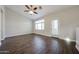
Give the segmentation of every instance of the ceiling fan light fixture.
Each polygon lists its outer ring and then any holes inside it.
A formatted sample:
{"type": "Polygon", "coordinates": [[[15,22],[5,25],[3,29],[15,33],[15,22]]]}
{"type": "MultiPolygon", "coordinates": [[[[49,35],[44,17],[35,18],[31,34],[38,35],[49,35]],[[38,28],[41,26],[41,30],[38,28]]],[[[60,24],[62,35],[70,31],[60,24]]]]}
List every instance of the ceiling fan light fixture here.
{"type": "Polygon", "coordinates": [[[25,5],[26,9],[27,8],[24,12],[28,12],[28,14],[33,15],[34,14],[38,14],[37,10],[42,9],[42,7],[40,6],[36,6],[38,5],[34,6],[36,5],[25,5]],[[27,9],[28,9],[28,10],[27,11],[27,9]]]}
{"type": "Polygon", "coordinates": [[[32,11],[27,12],[32,15],[33,14],[35,13],[32,11]]]}

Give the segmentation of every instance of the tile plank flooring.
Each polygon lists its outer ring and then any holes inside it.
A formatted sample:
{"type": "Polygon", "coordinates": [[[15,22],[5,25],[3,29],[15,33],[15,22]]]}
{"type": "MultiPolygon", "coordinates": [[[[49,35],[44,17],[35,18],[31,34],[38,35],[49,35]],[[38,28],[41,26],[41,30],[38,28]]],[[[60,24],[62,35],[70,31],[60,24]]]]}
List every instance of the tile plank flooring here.
{"type": "Polygon", "coordinates": [[[36,34],[28,34],[24,35],[17,36],[6,38],[6,39],[2,41],[2,44],[0,48],[0,53],[4,53],[15,54],[78,54],[79,53],[75,47],[75,42],[68,42],[64,40],[56,38],[49,37],[36,34]]]}

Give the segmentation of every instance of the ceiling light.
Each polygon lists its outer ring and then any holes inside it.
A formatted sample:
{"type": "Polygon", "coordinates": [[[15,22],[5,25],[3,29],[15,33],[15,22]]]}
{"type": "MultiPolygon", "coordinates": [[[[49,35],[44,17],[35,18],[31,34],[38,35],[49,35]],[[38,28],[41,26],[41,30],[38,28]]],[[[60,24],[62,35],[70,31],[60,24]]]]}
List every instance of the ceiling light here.
{"type": "Polygon", "coordinates": [[[26,10],[25,8],[24,12],[27,12],[32,15],[33,14],[38,14],[37,10],[43,9],[41,8],[43,7],[36,5],[25,5],[26,10]]]}
{"type": "Polygon", "coordinates": [[[33,13],[34,15],[33,11],[32,11],[27,12],[32,15],[33,13]]]}

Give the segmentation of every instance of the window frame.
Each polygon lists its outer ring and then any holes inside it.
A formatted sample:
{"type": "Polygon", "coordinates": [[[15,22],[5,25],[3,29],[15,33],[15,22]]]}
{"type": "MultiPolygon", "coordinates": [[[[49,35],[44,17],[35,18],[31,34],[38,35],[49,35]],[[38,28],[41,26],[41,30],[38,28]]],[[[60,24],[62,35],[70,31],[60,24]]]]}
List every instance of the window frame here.
{"type": "Polygon", "coordinates": [[[44,28],[45,25],[43,24],[45,23],[44,19],[39,20],[35,21],[35,30],[44,30],[45,26],[44,28]],[[40,29],[39,27],[40,25],[40,29]]]}

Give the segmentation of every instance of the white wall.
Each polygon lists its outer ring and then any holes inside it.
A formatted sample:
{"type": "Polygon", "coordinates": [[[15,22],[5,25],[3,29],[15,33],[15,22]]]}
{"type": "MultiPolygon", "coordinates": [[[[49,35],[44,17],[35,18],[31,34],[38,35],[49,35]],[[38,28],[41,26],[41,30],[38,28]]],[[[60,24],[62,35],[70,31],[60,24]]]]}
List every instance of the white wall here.
{"type": "Polygon", "coordinates": [[[6,8],[6,17],[5,15],[6,18],[5,23],[6,37],[14,36],[19,35],[27,34],[32,33],[32,21],[29,19],[23,16],[12,10],[8,8],[6,8]]]}
{"type": "Polygon", "coordinates": [[[34,33],[42,34],[43,35],[52,36],[52,28],[51,24],[52,20],[57,19],[59,20],[59,36],[58,37],[62,38],[66,38],[67,37],[71,39],[72,41],[76,39],[75,36],[76,38],[75,31],[76,27],[79,27],[79,6],[77,6],[63,10],[59,11],[60,12],[56,12],[50,15],[44,17],[45,21],[45,30],[43,31],[38,31],[34,29],[33,30],[34,33]]]}

